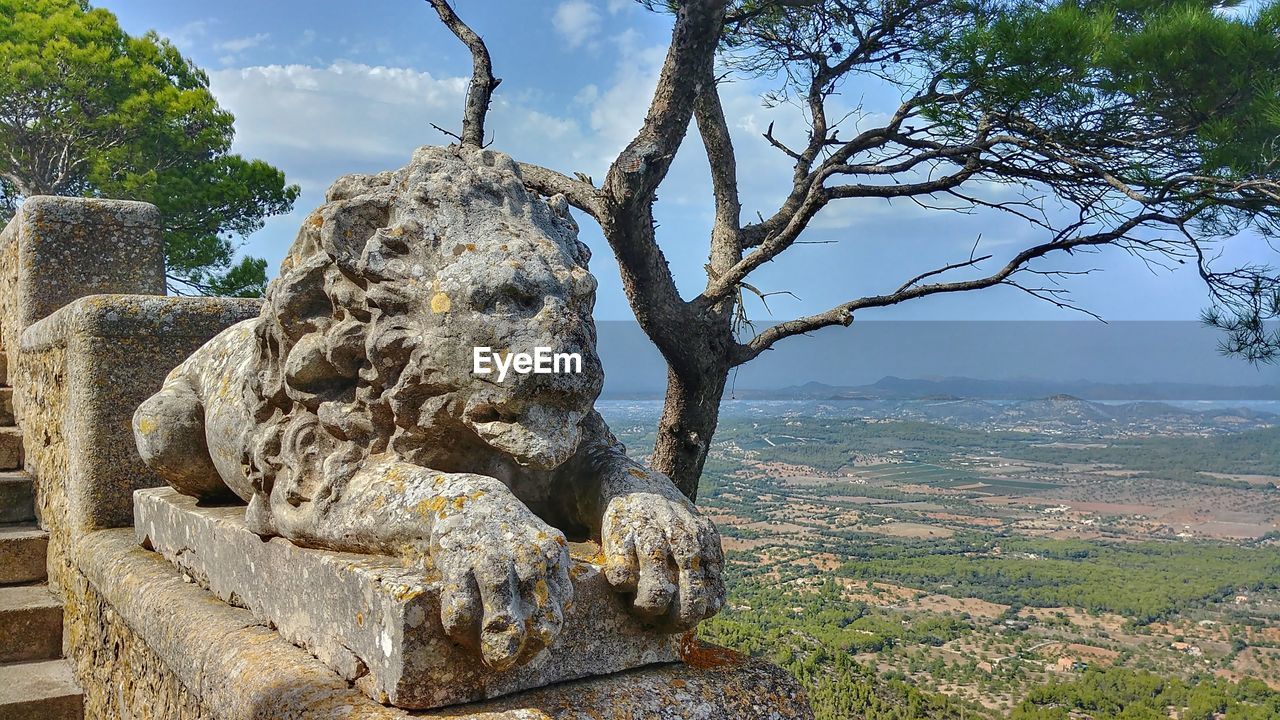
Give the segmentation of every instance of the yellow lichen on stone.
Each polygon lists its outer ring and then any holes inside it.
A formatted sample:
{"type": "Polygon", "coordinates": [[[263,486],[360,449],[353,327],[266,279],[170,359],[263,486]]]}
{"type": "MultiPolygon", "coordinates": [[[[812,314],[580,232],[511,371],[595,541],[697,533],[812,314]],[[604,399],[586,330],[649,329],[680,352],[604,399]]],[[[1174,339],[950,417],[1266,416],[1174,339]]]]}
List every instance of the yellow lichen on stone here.
{"type": "Polygon", "coordinates": [[[417,597],[423,594],[424,590],[418,587],[403,587],[394,592],[394,598],[399,601],[407,601],[417,597]]]}
{"type": "Polygon", "coordinates": [[[443,511],[448,500],[442,496],[437,496],[421,501],[415,506],[415,510],[423,517],[428,517],[434,514],[439,514],[443,517],[443,511]]]}
{"type": "Polygon", "coordinates": [[[443,292],[438,292],[431,298],[431,309],[434,314],[442,314],[448,312],[451,307],[451,301],[447,294],[443,292]]]}

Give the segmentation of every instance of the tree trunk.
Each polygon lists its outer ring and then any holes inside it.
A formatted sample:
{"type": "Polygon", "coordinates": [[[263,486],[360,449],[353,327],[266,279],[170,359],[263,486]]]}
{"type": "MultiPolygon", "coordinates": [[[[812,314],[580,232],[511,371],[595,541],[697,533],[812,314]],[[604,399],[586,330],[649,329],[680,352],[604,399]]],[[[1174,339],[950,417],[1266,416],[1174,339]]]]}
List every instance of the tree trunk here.
{"type": "Polygon", "coordinates": [[[653,468],[669,476],[686,496],[696,501],[699,482],[718,420],[720,403],[730,370],[717,362],[699,369],[689,377],[682,377],[671,367],[668,372],[668,386],[662,415],[658,425],[652,462],[653,468]]]}

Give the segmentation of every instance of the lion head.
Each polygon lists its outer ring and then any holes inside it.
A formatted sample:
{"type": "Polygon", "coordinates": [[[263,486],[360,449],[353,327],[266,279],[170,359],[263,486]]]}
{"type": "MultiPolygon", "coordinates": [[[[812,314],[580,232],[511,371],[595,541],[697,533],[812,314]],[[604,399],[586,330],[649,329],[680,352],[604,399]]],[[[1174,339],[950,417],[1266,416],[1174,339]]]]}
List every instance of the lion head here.
{"type": "Polygon", "coordinates": [[[399,171],[341,177],[328,191],[327,202],[308,217],[269,290],[254,332],[259,346],[255,416],[261,427],[245,461],[252,481],[267,493],[282,477],[299,502],[340,485],[369,455],[390,452],[410,462],[448,472],[483,472],[502,461],[540,469],[554,468],[574,454],[581,436],[580,424],[601,391],[602,378],[591,315],[596,285],[587,268],[589,254],[561,196],[544,200],[525,191],[516,165],[507,155],[480,149],[425,147],[416,151],[409,165],[399,171]],[[582,356],[581,373],[509,374],[504,380],[472,373],[474,347],[517,353],[545,347],[582,356]]]}

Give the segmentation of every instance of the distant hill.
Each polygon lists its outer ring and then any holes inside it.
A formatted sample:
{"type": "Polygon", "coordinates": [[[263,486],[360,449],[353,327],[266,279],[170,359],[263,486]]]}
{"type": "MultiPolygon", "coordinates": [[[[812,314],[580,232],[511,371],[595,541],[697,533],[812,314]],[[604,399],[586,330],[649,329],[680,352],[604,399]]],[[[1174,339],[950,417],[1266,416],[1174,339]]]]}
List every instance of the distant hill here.
{"type": "MultiPolygon", "coordinates": [[[[737,388],[727,395],[723,413],[806,413],[818,416],[876,418],[927,422],[969,429],[1136,434],[1193,434],[1205,431],[1229,433],[1280,425],[1280,415],[1266,408],[1247,408],[1247,402],[1280,402],[1280,388],[1273,386],[1246,387],[1166,384],[1113,385],[1022,380],[1005,382],[965,378],[911,379],[888,377],[870,385],[841,387],[814,382],[776,390],[747,390],[737,388]],[[1199,401],[1216,403],[1213,407],[1197,405],[1199,401]]],[[[607,399],[648,401],[648,410],[639,409],[637,419],[657,410],[651,405],[660,395],[614,396],[607,399]]]]}

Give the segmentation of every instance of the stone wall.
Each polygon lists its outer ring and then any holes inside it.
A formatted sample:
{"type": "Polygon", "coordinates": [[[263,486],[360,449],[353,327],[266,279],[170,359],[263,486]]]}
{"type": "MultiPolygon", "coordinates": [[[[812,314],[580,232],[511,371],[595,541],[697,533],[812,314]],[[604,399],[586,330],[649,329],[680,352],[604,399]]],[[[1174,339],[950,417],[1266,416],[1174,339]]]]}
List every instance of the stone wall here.
{"type": "Polygon", "coordinates": [[[64,611],[64,653],[75,665],[76,674],[84,690],[84,712],[86,718],[127,718],[139,720],[212,720],[215,716],[201,707],[197,700],[137,634],[119,618],[112,603],[78,570],[73,569],[63,577],[64,611]]]}
{"type": "Polygon", "coordinates": [[[791,677],[777,667],[721,649],[690,643],[685,650],[687,662],[557,685],[482,703],[414,713],[378,705],[305,652],[258,623],[248,611],[225,604],[174,571],[164,559],[139,547],[128,530],[91,532],[77,550],[76,567],[67,586],[68,650],[85,685],[86,718],[216,720],[403,720],[407,718],[450,718],[457,720],[680,720],[693,717],[711,720],[789,720],[813,717],[791,677]]]}
{"type": "Polygon", "coordinates": [[[24,330],[16,359],[11,362],[16,404],[24,408],[22,420],[26,467],[35,479],[38,515],[50,536],[50,586],[57,588],[62,581],[72,544],[79,535],[96,529],[132,526],[132,494],[135,489],[164,485],[163,481],[143,463],[135,448],[131,423],[134,408],[159,389],[168,371],[224,327],[257,313],[259,301],[221,298],[178,298],[138,295],[93,295],[75,300],[24,330]]]}

